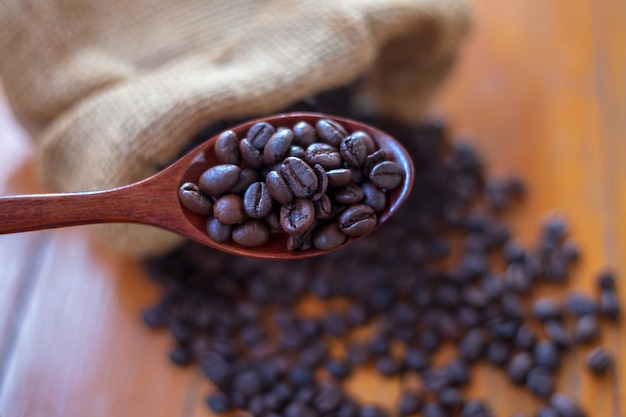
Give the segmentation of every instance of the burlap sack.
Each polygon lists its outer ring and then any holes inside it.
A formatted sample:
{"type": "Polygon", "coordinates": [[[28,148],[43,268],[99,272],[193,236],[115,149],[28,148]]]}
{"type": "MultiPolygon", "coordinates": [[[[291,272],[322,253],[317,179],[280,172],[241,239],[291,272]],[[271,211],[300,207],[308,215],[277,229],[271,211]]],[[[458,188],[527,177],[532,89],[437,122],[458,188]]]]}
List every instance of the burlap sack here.
{"type": "MultiPolygon", "coordinates": [[[[43,183],[52,191],[75,191],[103,189],[130,183],[154,174],[156,168],[171,160],[195,132],[212,121],[276,111],[301,98],[363,78],[363,98],[378,111],[413,119],[451,64],[458,44],[467,27],[467,6],[463,0],[216,0],[1,0],[0,5],[0,74],[15,114],[39,146],[43,183]]],[[[132,254],[143,255],[165,251],[180,242],[180,238],[162,230],[139,225],[110,225],[97,227],[115,247],[132,254]]]]}

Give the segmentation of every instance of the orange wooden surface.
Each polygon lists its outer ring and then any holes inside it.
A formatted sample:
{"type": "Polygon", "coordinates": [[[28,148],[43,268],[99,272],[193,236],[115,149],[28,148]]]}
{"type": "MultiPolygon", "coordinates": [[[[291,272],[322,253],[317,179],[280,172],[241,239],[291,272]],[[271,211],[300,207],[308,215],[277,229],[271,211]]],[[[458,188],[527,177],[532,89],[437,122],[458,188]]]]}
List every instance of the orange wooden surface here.
{"type": "MultiPolygon", "coordinates": [[[[595,272],[608,265],[622,275],[626,274],[626,217],[619,214],[626,213],[626,24],[626,2],[619,0],[474,1],[474,28],[463,49],[458,66],[433,103],[433,112],[444,114],[456,131],[478,147],[491,174],[519,173],[530,188],[527,200],[508,217],[515,234],[528,244],[535,238],[538,222],[546,211],[559,210],[571,221],[573,238],[582,246],[584,257],[574,272],[569,286],[590,291],[595,272]]],[[[77,228],[0,237],[0,414],[4,417],[41,416],[211,416],[202,403],[209,386],[195,369],[177,369],[165,360],[171,341],[165,332],[150,332],[137,319],[142,308],[158,298],[157,288],[148,281],[137,263],[114,254],[89,239],[84,228],[77,228]]],[[[578,398],[591,416],[616,416],[626,412],[626,366],[620,352],[626,344],[626,325],[604,326],[603,343],[619,357],[614,378],[592,378],[581,366],[584,350],[571,355],[559,375],[559,389],[578,398]]],[[[6,194],[37,192],[32,146],[11,118],[4,103],[0,103],[0,192],[6,194]]],[[[470,390],[490,400],[498,416],[508,416],[513,409],[530,413],[538,403],[522,390],[509,386],[501,372],[479,366],[470,390]]],[[[365,398],[391,404],[396,399],[399,384],[376,378],[373,372],[362,371],[349,381],[349,389],[365,398]]],[[[622,279],[619,286],[621,300],[626,301],[626,286],[622,279]]],[[[544,292],[559,295],[554,289],[544,288],[544,292]]]]}

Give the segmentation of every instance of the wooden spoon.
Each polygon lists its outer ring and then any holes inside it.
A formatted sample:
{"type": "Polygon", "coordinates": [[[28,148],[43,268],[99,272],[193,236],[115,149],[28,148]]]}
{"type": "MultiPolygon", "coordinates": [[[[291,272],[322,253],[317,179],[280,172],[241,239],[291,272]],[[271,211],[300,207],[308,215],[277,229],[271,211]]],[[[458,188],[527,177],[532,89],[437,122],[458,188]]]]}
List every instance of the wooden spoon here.
{"type": "MultiPolygon", "coordinates": [[[[197,182],[201,174],[207,169],[217,164],[214,149],[215,136],[202,144],[162,171],[142,181],[122,187],[100,191],[0,197],[0,234],[12,233],[96,223],[138,223],[158,226],[219,250],[237,255],[268,259],[294,259],[315,256],[327,253],[314,248],[304,251],[287,251],[286,246],[287,236],[282,233],[272,234],[269,243],[261,247],[251,248],[243,247],[233,242],[218,243],[209,238],[206,231],[206,217],[191,212],[182,206],[179,200],[179,187],[186,182],[197,182]]],[[[403,183],[388,194],[389,202],[386,209],[380,214],[378,225],[387,220],[405,200],[413,184],[414,171],[412,162],[404,147],[396,140],[380,130],[356,121],[318,113],[290,113],[270,116],[244,123],[231,129],[241,138],[245,136],[249,128],[256,122],[265,121],[277,127],[283,126],[291,128],[296,122],[303,120],[314,126],[319,119],[331,119],[340,123],[350,132],[358,130],[366,132],[374,139],[378,146],[386,151],[389,160],[397,162],[405,173],[403,183]]],[[[340,248],[353,242],[358,238],[349,238],[340,248]]]]}

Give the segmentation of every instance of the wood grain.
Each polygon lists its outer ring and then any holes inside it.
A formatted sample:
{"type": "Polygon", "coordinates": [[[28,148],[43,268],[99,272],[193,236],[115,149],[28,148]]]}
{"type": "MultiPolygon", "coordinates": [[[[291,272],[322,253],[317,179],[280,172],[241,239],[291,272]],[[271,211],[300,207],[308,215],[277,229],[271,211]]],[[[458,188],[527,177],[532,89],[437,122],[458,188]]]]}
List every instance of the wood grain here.
{"type": "MultiPolygon", "coordinates": [[[[570,0],[485,2],[473,0],[475,25],[453,74],[435,99],[431,111],[450,119],[457,138],[477,145],[492,175],[499,176],[517,172],[530,188],[527,200],[506,218],[523,244],[531,244],[537,238],[537,225],[547,211],[558,210],[570,220],[572,237],[580,244],[584,255],[571,276],[570,288],[592,292],[596,272],[608,266],[622,276],[626,273],[626,163],[626,46],[626,4],[619,0],[570,0]]],[[[3,417],[42,416],[211,416],[202,402],[211,386],[192,369],[179,370],[165,360],[171,341],[167,335],[146,330],[137,319],[141,309],[157,297],[157,290],[145,277],[137,263],[111,253],[86,237],[85,229],[77,228],[40,234],[35,233],[0,237],[1,284],[0,288],[0,412],[3,417]]],[[[621,353],[626,344],[624,322],[603,327],[603,343],[619,357],[613,378],[594,378],[582,369],[584,350],[569,356],[558,378],[559,389],[579,399],[590,416],[617,416],[626,411],[626,365],[621,353]]],[[[0,188],[7,193],[36,191],[32,150],[13,122],[0,118],[0,134],[0,188]]],[[[470,392],[488,399],[499,416],[508,417],[514,410],[531,414],[539,403],[521,389],[512,387],[500,372],[481,365],[476,371],[470,392]]],[[[392,404],[400,389],[399,381],[380,380],[372,371],[363,371],[349,381],[348,388],[367,400],[392,404]]],[[[545,285],[538,292],[562,297],[563,290],[545,285]]],[[[626,301],[626,283],[619,280],[620,300],[626,301]]]]}

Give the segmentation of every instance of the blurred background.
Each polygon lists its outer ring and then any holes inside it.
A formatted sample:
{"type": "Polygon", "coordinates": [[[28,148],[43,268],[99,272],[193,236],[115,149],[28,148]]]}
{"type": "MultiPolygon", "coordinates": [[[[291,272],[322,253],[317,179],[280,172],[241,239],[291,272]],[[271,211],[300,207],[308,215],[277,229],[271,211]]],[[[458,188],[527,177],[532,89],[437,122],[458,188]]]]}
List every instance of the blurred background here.
{"type": "MultiPolygon", "coordinates": [[[[570,276],[569,287],[591,292],[597,272],[608,266],[620,276],[626,273],[626,219],[620,214],[626,211],[626,36],[626,2],[615,0],[596,2],[588,0],[529,2],[525,1],[485,2],[476,0],[472,3],[473,27],[463,46],[456,66],[429,106],[429,113],[446,120],[455,136],[473,145],[485,163],[487,173],[496,177],[515,173],[526,183],[528,192],[524,202],[506,215],[505,221],[524,245],[537,239],[537,225],[546,212],[555,210],[567,217],[572,234],[584,255],[570,276]]],[[[166,360],[172,342],[169,334],[149,330],[141,322],[141,311],[159,298],[160,288],[148,279],[141,263],[115,253],[90,238],[83,227],[0,236],[0,413],[3,417],[105,415],[212,416],[204,404],[209,385],[197,369],[175,367],[166,360]]],[[[602,344],[618,356],[614,374],[597,379],[583,369],[584,350],[568,357],[558,376],[558,389],[579,400],[590,416],[616,416],[626,412],[626,366],[619,356],[626,343],[623,321],[615,326],[604,326],[602,344]]],[[[35,148],[13,117],[5,100],[0,101],[0,192],[7,195],[42,192],[37,176],[35,148]]],[[[522,389],[506,383],[505,375],[479,364],[468,392],[488,400],[497,416],[507,416],[517,410],[532,415],[539,402],[522,389]]],[[[390,405],[398,397],[399,383],[366,371],[359,375],[359,396],[390,405]]],[[[620,300],[626,300],[626,290],[621,279],[618,286],[620,300]]],[[[558,297],[562,289],[546,289],[545,293],[558,297]]]]}

